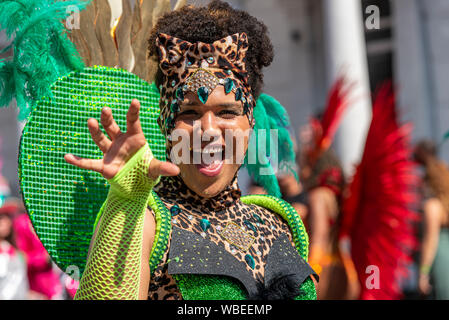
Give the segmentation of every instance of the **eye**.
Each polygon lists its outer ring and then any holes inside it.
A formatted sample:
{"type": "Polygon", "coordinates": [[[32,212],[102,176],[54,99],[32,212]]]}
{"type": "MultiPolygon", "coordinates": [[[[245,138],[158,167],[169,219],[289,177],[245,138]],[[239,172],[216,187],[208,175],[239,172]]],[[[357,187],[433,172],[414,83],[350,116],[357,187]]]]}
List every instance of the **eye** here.
{"type": "Polygon", "coordinates": [[[176,119],[190,119],[195,118],[199,116],[199,114],[196,110],[190,109],[189,110],[185,110],[178,113],[176,117],[176,119]]]}
{"type": "Polygon", "coordinates": [[[225,109],[226,110],[222,110],[217,114],[221,117],[229,119],[242,115],[242,113],[235,110],[225,109]]]}

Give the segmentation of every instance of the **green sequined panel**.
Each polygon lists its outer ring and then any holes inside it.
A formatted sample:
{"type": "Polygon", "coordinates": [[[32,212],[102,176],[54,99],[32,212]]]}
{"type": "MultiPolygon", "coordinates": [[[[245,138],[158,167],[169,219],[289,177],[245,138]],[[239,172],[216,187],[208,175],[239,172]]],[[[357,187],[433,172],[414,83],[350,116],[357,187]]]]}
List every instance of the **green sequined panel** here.
{"type": "Polygon", "coordinates": [[[99,120],[101,108],[107,106],[112,108],[114,117],[122,130],[126,131],[126,113],[133,98],[137,98],[141,104],[141,123],[146,137],[155,157],[159,159],[165,159],[165,139],[161,133],[156,121],[159,114],[159,94],[156,87],[140,79],[135,75],[124,70],[99,66],[87,68],[60,78],[51,87],[52,96],[41,99],[32,113],[22,135],[19,158],[19,176],[25,204],[36,232],[47,250],[58,266],[65,271],[69,265],[77,266],[82,274],[96,216],[107,195],[108,187],[106,180],[99,174],[77,168],[66,163],[62,157],[69,152],[81,157],[100,159],[103,155],[91,139],[87,126],[87,119],[91,117],[99,120]]]}
{"type": "Polygon", "coordinates": [[[184,300],[246,300],[246,291],[242,285],[237,281],[236,281],[231,278],[223,276],[204,275],[186,274],[173,275],[173,276],[180,290],[184,300]]]}
{"type": "MultiPolygon", "coordinates": [[[[246,300],[247,296],[245,288],[238,281],[228,277],[222,276],[205,275],[183,274],[173,275],[173,276],[180,290],[184,300],[246,300]]],[[[317,298],[315,287],[313,281],[309,276],[300,287],[301,293],[295,300],[316,300],[317,298]]]]}

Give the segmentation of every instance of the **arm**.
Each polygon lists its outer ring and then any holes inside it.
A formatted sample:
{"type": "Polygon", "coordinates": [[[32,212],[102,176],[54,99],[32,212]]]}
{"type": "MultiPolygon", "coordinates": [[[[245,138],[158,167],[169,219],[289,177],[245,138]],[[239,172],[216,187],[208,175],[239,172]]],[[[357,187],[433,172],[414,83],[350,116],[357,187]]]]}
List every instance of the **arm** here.
{"type": "MultiPolygon", "coordinates": [[[[329,219],[335,216],[338,209],[336,203],[333,193],[326,187],[320,187],[309,191],[309,197],[310,215],[309,213],[311,235],[310,246],[311,250],[310,257],[311,264],[320,264],[322,259],[327,252],[329,244],[329,234],[330,230],[329,219]]],[[[321,270],[317,270],[318,274],[321,270]]]]}
{"type": "Polygon", "coordinates": [[[420,265],[419,289],[422,293],[426,294],[430,291],[429,278],[429,273],[435,257],[438,245],[439,235],[441,224],[441,217],[444,210],[440,201],[434,197],[425,202],[424,207],[424,223],[423,238],[420,265]]]}
{"type": "Polygon", "coordinates": [[[92,240],[87,262],[75,299],[146,299],[150,276],[149,265],[149,256],[155,232],[154,221],[147,205],[153,187],[157,182],[160,175],[179,175],[179,168],[173,164],[154,159],[145,138],[140,124],[139,115],[140,104],[137,100],[133,100],[127,114],[127,131],[123,134],[113,118],[111,109],[103,108],[101,116],[101,122],[110,139],[104,135],[95,119],[88,119],[89,130],[94,141],[104,154],[103,159],[83,159],[70,154],[65,155],[65,160],[69,163],[84,169],[92,170],[100,173],[107,179],[110,185],[108,196],[101,210],[101,217],[96,229],[92,240]]]}
{"type": "Polygon", "coordinates": [[[152,155],[147,144],[133,156],[114,178],[109,180],[111,186],[92,244],[86,267],[77,292],[75,299],[146,299],[149,282],[149,254],[154,236],[154,219],[152,219],[151,212],[146,208],[151,189],[157,183],[149,178],[147,174],[152,155]]]}

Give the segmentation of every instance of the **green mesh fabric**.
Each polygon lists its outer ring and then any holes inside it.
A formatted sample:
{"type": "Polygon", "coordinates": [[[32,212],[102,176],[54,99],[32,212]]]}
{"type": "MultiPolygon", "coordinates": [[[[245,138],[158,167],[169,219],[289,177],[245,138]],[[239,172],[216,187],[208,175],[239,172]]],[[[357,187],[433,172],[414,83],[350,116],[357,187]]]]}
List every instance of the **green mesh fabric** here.
{"type": "Polygon", "coordinates": [[[100,174],[80,169],[66,163],[63,158],[64,154],[69,153],[88,158],[102,158],[102,153],[91,139],[87,126],[87,119],[93,117],[99,120],[101,108],[107,106],[112,108],[115,119],[123,131],[126,127],[126,113],[133,98],[137,98],[141,104],[141,122],[146,138],[155,157],[161,160],[165,159],[165,139],[161,133],[156,121],[159,114],[159,94],[156,87],[140,79],[135,75],[124,70],[105,67],[89,67],[62,77],[51,86],[52,97],[43,97],[34,109],[22,134],[19,157],[19,177],[24,201],[35,230],[48,252],[59,267],[64,270],[71,265],[77,266],[82,274],[85,265],[93,226],[98,212],[106,198],[108,190],[107,182],[100,174]]]}
{"type": "Polygon", "coordinates": [[[113,179],[107,180],[111,185],[101,216],[101,220],[92,247],[75,299],[80,300],[105,299],[138,299],[141,275],[143,230],[145,213],[152,188],[158,181],[150,180],[147,173],[150,162],[153,157],[147,143],[132,157],[113,179]]]}

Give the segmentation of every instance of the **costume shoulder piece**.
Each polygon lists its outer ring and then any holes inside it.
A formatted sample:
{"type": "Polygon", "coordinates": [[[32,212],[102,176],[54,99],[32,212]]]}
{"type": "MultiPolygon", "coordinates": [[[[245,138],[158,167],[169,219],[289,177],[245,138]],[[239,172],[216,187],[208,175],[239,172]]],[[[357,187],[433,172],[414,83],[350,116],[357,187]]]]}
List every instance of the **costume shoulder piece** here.
{"type": "Polygon", "coordinates": [[[271,285],[279,281],[281,275],[289,275],[291,283],[298,286],[300,294],[295,299],[316,299],[316,291],[311,276],[318,277],[311,267],[307,264],[308,250],[308,237],[303,224],[296,210],[283,200],[267,195],[246,196],[241,198],[242,203],[258,205],[270,210],[279,215],[288,222],[293,235],[295,247],[292,246],[288,238],[284,235],[278,238],[271,247],[266,261],[264,281],[263,285],[255,281],[252,277],[233,256],[214,243],[196,234],[171,225],[172,214],[177,214],[167,209],[154,191],[149,203],[156,216],[156,235],[150,258],[150,268],[152,273],[162,260],[167,249],[169,238],[171,233],[170,257],[168,261],[168,272],[175,280],[182,293],[183,298],[187,300],[233,300],[266,298],[270,291],[271,285]],[[208,260],[207,267],[203,263],[204,259],[208,260]],[[188,260],[189,267],[185,266],[188,260]],[[235,281],[238,273],[238,281],[235,281]]]}

